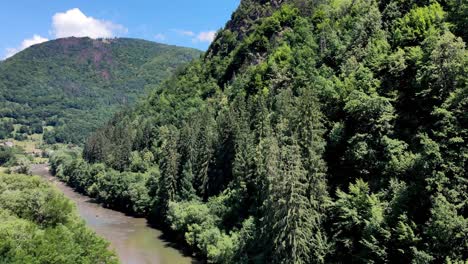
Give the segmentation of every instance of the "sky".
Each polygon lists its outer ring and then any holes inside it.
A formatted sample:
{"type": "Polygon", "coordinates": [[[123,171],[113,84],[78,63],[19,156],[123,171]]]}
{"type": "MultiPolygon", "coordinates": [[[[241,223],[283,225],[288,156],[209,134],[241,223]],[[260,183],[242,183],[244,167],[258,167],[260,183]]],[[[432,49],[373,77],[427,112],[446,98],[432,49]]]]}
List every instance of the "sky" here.
{"type": "Polygon", "coordinates": [[[241,0],[4,0],[0,13],[0,59],[5,59],[32,45],[58,38],[74,36],[79,37],[105,38],[120,37],[139,38],[157,42],[206,50],[214,37],[216,31],[223,27],[239,4],[241,0]]]}

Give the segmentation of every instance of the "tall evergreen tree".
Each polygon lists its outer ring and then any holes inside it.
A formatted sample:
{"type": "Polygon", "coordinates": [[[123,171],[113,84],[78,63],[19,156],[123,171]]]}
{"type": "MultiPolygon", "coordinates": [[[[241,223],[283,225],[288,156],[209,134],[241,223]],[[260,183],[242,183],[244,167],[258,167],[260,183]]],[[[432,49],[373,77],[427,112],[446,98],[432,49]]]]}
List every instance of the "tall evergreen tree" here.
{"type": "Polygon", "coordinates": [[[300,148],[296,145],[290,146],[281,146],[278,159],[278,174],[275,178],[271,179],[271,193],[268,198],[268,202],[271,207],[271,217],[270,221],[273,247],[273,252],[272,259],[273,263],[291,263],[296,264],[313,262],[317,261],[312,254],[312,245],[311,240],[314,236],[315,223],[313,217],[314,213],[310,204],[309,198],[307,194],[308,185],[307,178],[307,173],[302,164],[300,156],[300,148]]]}
{"type": "Polygon", "coordinates": [[[193,174],[193,169],[192,164],[190,160],[187,160],[184,165],[182,169],[182,173],[179,175],[178,180],[178,184],[180,191],[179,199],[183,201],[189,201],[197,198],[195,190],[193,186],[194,175],[193,174]]]}
{"type": "Polygon", "coordinates": [[[334,239],[336,242],[336,251],[331,258],[335,261],[348,260],[353,263],[384,263],[388,261],[386,243],[391,235],[386,227],[384,215],[385,203],[381,201],[377,195],[371,194],[368,184],[361,180],[357,180],[355,184],[350,184],[348,194],[338,189],[337,194],[338,198],[334,205],[334,217],[335,232],[334,239]]]}
{"type": "Polygon", "coordinates": [[[178,199],[178,192],[179,188],[177,179],[178,177],[180,162],[180,156],[178,148],[179,133],[176,127],[170,126],[165,126],[160,128],[160,145],[161,150],[159,160],[160,175],[159,182],[159,195],[158,193],[159,200],[157,206],[163,215],[167,210],[169,203],[178,199]]]}

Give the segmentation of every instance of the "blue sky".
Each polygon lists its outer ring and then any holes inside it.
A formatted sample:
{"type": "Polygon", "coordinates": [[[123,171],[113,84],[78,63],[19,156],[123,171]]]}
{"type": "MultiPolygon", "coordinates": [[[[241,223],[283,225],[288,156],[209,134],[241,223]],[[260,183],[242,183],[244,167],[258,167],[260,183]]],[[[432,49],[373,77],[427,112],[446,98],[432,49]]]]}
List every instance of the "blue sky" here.
{"type": "Polygon", "coordinates": [[[204,50],[208,47],[214,32],[223,27],[239,4],[241,0],[112,0],[9,0],[0,10],[0,58],[2,59],[31,45],[55,38],[71,36],[110,37],[123,37],[140,38],[163,43],[192,47],[204,50]]]}

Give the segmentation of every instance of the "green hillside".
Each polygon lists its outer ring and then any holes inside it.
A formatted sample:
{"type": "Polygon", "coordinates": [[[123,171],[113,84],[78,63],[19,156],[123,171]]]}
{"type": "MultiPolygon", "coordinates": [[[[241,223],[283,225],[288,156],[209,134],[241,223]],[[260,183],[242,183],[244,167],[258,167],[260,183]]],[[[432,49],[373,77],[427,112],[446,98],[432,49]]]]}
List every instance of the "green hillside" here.
{"type": "Polygon", "coordinates": [[[165,45],[137,39],[105,39],[75,38],[59,39],[36,45],[25,50],[8,59],[0,64],[0,117],[11,118],[13,122],[24,125],[38,132],[43,125],[56,127],[51,133],[46,133],[46,139],[52,142],[82,142],[89,132],[100,126],[120,108],[125,105],[131,105],[138,98],[146,95],[146,85],[156,86],[171,74],[179,66],[199,56],[201,52],[191,49],[165,45]]]}
{"type": "Polygon", "coordinates": [[[61,263],[65,264],[86,263],[118,264],[118,260],[114,253],[109,251],[109,244],[86,227],[85,222],[77,215],[74,203],[44,180],[36,176],[22,175],[7,175],[0,172],[0,263],[20,264],[25,263],[61,263]]]}
{"type": "Polygon", "coordinates": [[[57,175],[79,191],[87,193],[105,205],[138,215],[143,215],[175,234],[209,263],[465,263],[468,259],[468,192],[467,188],[468,130],[468,54],[466,48],[467,2],[454,0],[269,0],[244,0],[224,29],[220,31],[204,57],[191,63],[157,88],[136,107],[120,113],[88,139],[83,152],[70,155],[57,153],[50,162],[57,175]]]}

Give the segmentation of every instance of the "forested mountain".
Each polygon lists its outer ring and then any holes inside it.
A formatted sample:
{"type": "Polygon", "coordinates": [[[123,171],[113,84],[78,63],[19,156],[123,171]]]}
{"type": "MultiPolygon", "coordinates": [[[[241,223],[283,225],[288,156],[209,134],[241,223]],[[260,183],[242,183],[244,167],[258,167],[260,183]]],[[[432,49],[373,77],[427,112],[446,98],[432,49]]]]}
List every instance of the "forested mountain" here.
{"type": "Polygon", "coordinates": [[[191,49],[165,45],[137,39],[96,39],[71,37],[47,42],[33,46],[0,63],[0,117],[12,118],[13,122],[25,125],[32,132],[42,132],[42,125],[56,127],[44,136],[50,142],[69,142],[82,143],[89,133],[99,127],[124,105],[130,105],[138,98],[146,94],[145,85],[156,86],[163,80],[170,76],[178,66],[199,56],[201,52],[191,49]]]}
{"type": "Polygon", "coordinates": [[[220,31],[204,57],[191,63],[157,88],[135,108],[120,113],[87,140],[82,157],[80,153],[56,153],[50,162],[58,176],[80,191],[85,192],[107,205],[131,213],[142,215],[180,235],[191,248],[210,263],[465,263],[468,259],[468,187],[466,174],[468,153],[468,103],[466,34],[468,4],[464,0],[243,0],[224,29],[220,31]]]}

